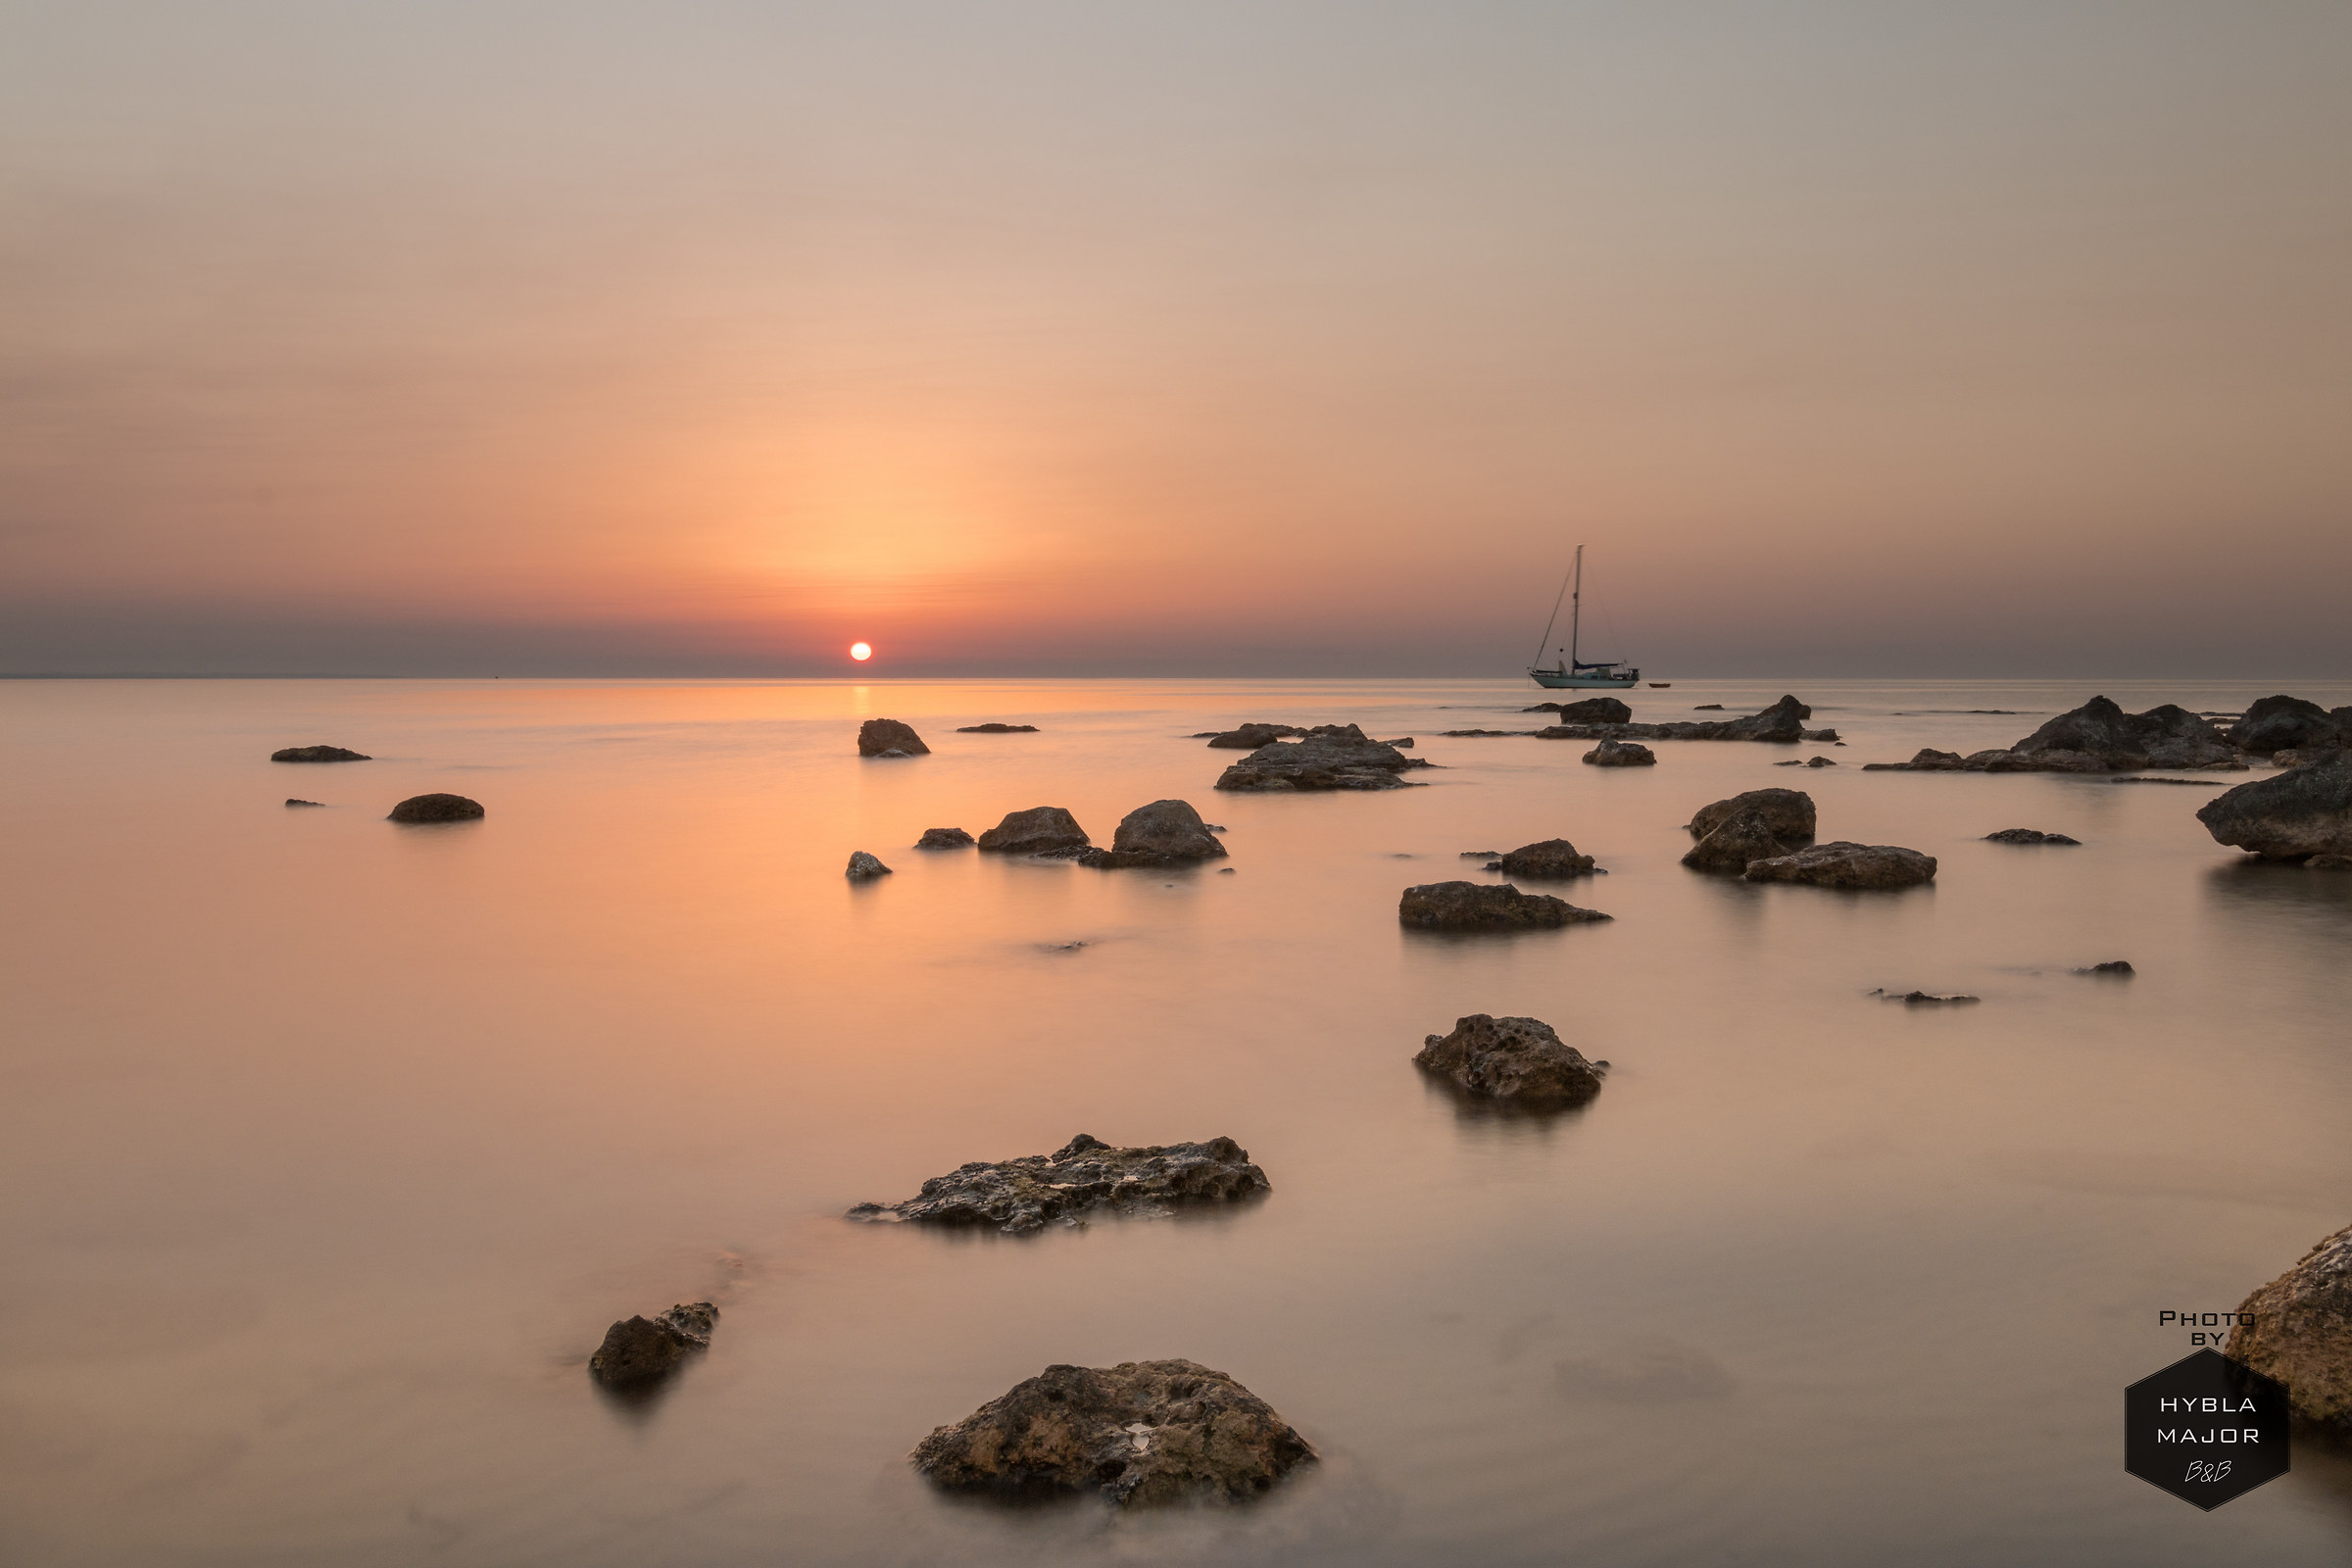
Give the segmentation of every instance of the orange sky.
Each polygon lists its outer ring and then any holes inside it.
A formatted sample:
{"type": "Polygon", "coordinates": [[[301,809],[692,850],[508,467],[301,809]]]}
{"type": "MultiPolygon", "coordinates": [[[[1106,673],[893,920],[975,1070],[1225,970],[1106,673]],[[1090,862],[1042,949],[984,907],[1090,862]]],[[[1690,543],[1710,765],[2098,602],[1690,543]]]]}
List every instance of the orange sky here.
{"type": "Polygon", "coordinates": [[[2339,5],[1349,5],[126,4],[80,0],[0,12],[1,671],[821,672],[868,637],[880,671],[1512,673],[1527,659],[1572,545],[1589,540],[1605,652],[1690,673],[2341,673],[2352,661],[2341,598],[2352,561],[2352,9],[2339,5]]]}

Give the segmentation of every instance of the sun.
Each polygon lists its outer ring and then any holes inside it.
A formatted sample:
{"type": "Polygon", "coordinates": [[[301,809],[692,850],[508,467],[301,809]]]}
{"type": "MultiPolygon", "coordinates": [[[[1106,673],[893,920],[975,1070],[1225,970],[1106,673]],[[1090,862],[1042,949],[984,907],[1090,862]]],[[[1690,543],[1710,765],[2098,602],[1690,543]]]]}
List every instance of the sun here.
{"type": "Polygon", "coordinates": [[[852,659],[856,661],[862,662],[869,660],[873,651],[868,643],[860,641],[852,644],[849,651],[852,659]]]}

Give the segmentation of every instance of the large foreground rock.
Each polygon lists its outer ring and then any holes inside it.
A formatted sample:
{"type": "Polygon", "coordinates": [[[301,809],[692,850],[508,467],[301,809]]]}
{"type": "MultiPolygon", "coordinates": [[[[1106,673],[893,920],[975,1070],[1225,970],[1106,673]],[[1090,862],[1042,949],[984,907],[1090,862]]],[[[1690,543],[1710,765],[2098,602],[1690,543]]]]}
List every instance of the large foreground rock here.
{"type": "Polygon", "coordinates": [[[1376,789],[1404,787],[1398,774],[1415,763],[1399,750],[1365,736],[1355,724],[1339,726],[1319,726],[1296,743],[1271,742],[1226,769],[1214,787],[1225,791],[1376,789]]]}
{"type": "Polygon", "coordinates": [[[2326,710],[2315,703],[2282,694],[2256,700],[2227,733],[2227,739],[2240,750],[2268,757],[2283,750],[2333,749],[2352,744],[2351,709],[2326,710]]]}
{"type": "Polygon", "coordinates": [[[1310,1446],[1261,1399],[1226,1374],[1181,1358],[1093,1368],[1054,1364],[962,1420],[935,1430],[908,1456],[917,1471],[943,1487],[1024,1497],[1092,1492],[1122,1507],[1170,1503],[1195,1498],[1242,1501],[1265,1493],[1291,1469],[1316,1456],[1310,1446]]]}
{"type": "Polygon", "coordinates": [[[1750,863],[1783,857],[1791,852],[1771,830],[1764,816],[1755,809],[1741,809],[1723,819],[1682,858],[1682,864],[1694,869],[1743,874],[1750,863]]]}
{"type": "Polygon", "coordinates": [[[1594,858],[1579,854],[1572,842],[1559,838],[1523,846],[1505,854],[1486,869],[1499,871],[1509,876],[1560,879],[1591,875],[1594,869],[1594,858]]]}
{"type": "Polygon", "coordinates": [[[865,721],[860,728],[858,740],[858,753],[862,757],[876,757],[895,752],[907,756],[928,755],[930,750],[911,726],[894,719],[878,718],[865,721]]]}
{"type": "Polygon", "coordinates": [[[1092,841],[1065,808],[1044,806],[1007,813],[998,825],[981,833],[976,846],[982,851],[1021,855],[1033,855],[1083,849],[1092,841]]]}
{"type": "Polygon", "coordinates": [[[1618,698],[1601,696],[1569,703],[1544,703],[1521,710],[1527,712],[1549,711],[1558,715],[1557,721],[1564,724],[1582,722],[1621,724],[1631,721],[1632,711],[1629,706],[1618,698]]]}
{"type": "Polygon", "coordinates": [[[2352,1226],[2318,1242],[2293,1267],[2241,1301],[2224,1354],[2286,1386],[2292,1408],[2309,1419],[2352,1427],[2352,1226]]]}
{"type": "Polygon", "coordinates": [[[1554,896],[1523,893],[1510,883],[1495,885],[1452,881],[1406,888],[1400,898],[1399,923],[1421,929],[1445,931],[1499,931],[1557,927],[1568,924],[1611,919],[1607,914],[1576,906],[1554,896]]]}
{"type": "Polygon", "coordinates": [[[468,798],[448,793],[433,793],[411,798],[398,803],[389,813],[389,820],[402,823],[443,823],[482,818],[487,813],[482,806],[468,798]]]}
{"type": "Polygon", "coordinates": [[[2056,716],[2009,748],[1982,751],[1963,758],[1930,749],[1919,752],[1909,763],[1868,764],[1869,770],[2112,772],[2150,768],[2242,768],[2235,748],[2206,719],[2175,705],[2164,705],[2140,714],[2129,714],[2111,700],[2099,695],[2078,709],[2056,716]]]}
{"type": "Polygon", "coordinates": [[[692,1351],[708,1348],[718,1312],[711,1302],[678,1303],[649,1319],[639,1315],[613,1323],[589,1362],[592,1375],[607,1386],[622,1388],[647,1384],[668,1373],[692,1351]]]}
{"type": "Polygon", "coordinates": [[[1815,838],[1817,819],[1815,802],[1804,792],[1783,788],[1768,788],[1748,792],[1702,807],[1692,817],[1687,829],[1695,838],[1704,838],[1731,817],[1744,810],[1757,813],[1774,836],[1789,843],[1801,843],[1815,838]]]}
{"type": "Polygon", "coordinates": [[[1751,861],[1743,873],[1748,881],[1797,883],[1841,890],[1887,890],[1905,888],[1933,881],[1937,865],[1936,858],[1911,849],[1889,846],[1871,846],[1839,841],[1800,850],[1788,855],[1751,861]]]}
{"type": "Polygon", "coordinates": [[[271,754],[270,760],[277,762],[332,762],[372,760],[369,756],[336,746],[320,744],[279,750],[271,754]]]}
{"type": "Polygon", "coordinates": [[[1137,808],[1120,821],[1110,850],[1094,849],[1079,857],[1079,863],[1100,868],[1166,867],[1228,856],[1225,846],[1210,832],[1196,809],[1183,800],[1160,800],[1137,808]]]}
{"type": "Polygon", "coordinates": [[[846,1217],[869,1223],[912,1222],[957,1226],[992,1226],[1008,1234],[1033,1233],[1050,1223],[1082,1224],[1089,1210],[1108,1209],[1131,1214],[1160,1215],[1182,1204],[1236,1201],[1271,1190],[1265,1174],[1231,1137],[1170,1146],[1114,1148],[1082,1132],[1054,1154],[966,1163],[951,1174],[926,1180],[916,1197],[893,1204],[859,1203],[846,1217]]]}
{"type": "Polygon", "coordinates": [[[1601,766],[1632,766],[1654,765],[1657,760],[1654,753],[1648,748],[1638,743],[1603,740],[1592,749],[1584,754],[1581,760],[1584,763],[1601,766]]]}
{"type": "MultiPolygon", "coordinates": [[[[1729,721],[1680,721],[1642,724],[1565,721],[1534,732],[1541,738],[1606,740],[1615,739],[1730,740],[1794,744],[1808,737],[1801,721],[1811,716],[1811,710],[1792,696],[1784,696],[1779,702],[1753,715],[1729,721]]],[[[1816,738],[1836,739],[1833,732],[1821,731],[1816,738]]]]}
{"type": "Polygon", "coordinates": [[[1572,1105],[1589,1101],[1599,1092],[1606,1069],[1560,1040],[1551,1026],[1536,1018],[1476,1015],[1459,1018],[1451,1034],[1429,1036],[1413,1061],[1425,1070],[1444,1075],[1468,1093],[1528,1105],[1572,1105]]]}
{"type": "Polygon", "coordinates": [[[2269,859],[2299,860],[2315,855],[2352,855],[2352,754],[2335,753],[2327,760],[2232,788],[2202,807],[2195,814],[2219,843],[2240,847],[2269,859]]]}

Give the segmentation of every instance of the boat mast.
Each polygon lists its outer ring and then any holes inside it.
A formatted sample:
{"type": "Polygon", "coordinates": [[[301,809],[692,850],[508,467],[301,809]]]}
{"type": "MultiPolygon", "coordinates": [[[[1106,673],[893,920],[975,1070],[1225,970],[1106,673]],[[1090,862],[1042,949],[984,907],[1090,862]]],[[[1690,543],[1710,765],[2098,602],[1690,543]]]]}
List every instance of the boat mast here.
{"type": "MultiPolygon", "coordinates": [[[[1542,655],[1545,647],[1549,646],[1548,641],[1556,621],[1557,611],[1562,600],[1568,591],[1569,579],[1564,576],[1562,588],[1559,595],[1555,595],[1555,603],[1540,641],[1536,664],[1540,665],[1542,655]]],[[[1581,561],[1581,545],[1578,553],[1581,561]]],[[[1531,672],[1536,666],[1531,664],[1531,672]]]]}
{"type": "Polygon", "coordinates": [[[1573,568],[1573,581],[1571,637],[1569,669],[1572,674],[1580,666],[1577,660],[1578,636],[1581,620],[1581,573],[1584,545],[1580,544],[1576,551],[1573,568]]]}

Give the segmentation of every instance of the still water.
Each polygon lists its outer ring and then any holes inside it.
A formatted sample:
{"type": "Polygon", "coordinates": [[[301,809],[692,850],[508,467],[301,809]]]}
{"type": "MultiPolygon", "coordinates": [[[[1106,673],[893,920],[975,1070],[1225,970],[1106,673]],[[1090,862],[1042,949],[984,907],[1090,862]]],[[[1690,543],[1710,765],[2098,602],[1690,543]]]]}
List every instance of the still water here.
{"type": "MultiPolygon", "coordinates": [[[[2352,1460],[2306,1441],[2290,1476],[2206,1516],[2124,1474],[2121,1390],[2191,1349],[2161,1309],[2226,1310],[2352,1216],[2352,878],[2240,864],[2190,814],[2215,790],[2032,775],[1863,774],[1859,762],[2007,743],[2099,687],[1795,682],[1844,747],[1660,742],[1654,769],[1582,767],[1583,742],[1436,739],[1440,729],[1533,724],[1509,683],[17,682],[0,684],[0,1559],[15,1565],[1486,1564],[2328,1564],[2352,1556],[2352,1460]],[[1047,1365],[1170,1356],[1225,1369],[1274,1404],[1325,1456],[1261,1506],[1110,1518],[1089,1504],[1015,1511],[935,1497],[902,1464],[912,1443],[1047,1365]],[[1053,1151],[1081,1130],[1122,1145],[1235,1136],[1271,1176],[1271,1198],[1233,1212],[1008,1238],[855,1227],[837,1216],[970,1160],[1053,1151]],[[1679,866],[1695,807],[1767,784],[1811,791],[1825,837],[1914,846],[1942,861],[1933,888],[1878,897],[1726,882],[1679,866]],[[1616,1069],[1596,1102],[1549,1122],[1467,1115],[1409,1064],[1424,1036],[1472,1011],[1534,1014],[1616,1069]],[[1061,804],[1102,843],[1126,809],[1173,795],[1224,825],[1233,859],[1192,873],[1120,872],[906,849],[920,831],[1061,804]],[[1399,889],[1475,873],[1458,855],[1562,835],[1611,873],[1560,889],[1614,922],[1467,941],[1402,932],[1399,889]],[[1427,787],[1369,795],[1215,796],[1224,754],[1187,736],[1251,718],[1417,735],[1427,787]],[[713,1348],[650,1405],[600,1396],[583,1366],[612,1319],[706,1296],[723,1309],[713,1348]],[[382,820],[395,800],[434,789],[482,800],[484,822],[406,829],[382,820]],[[861,762],[853,734],[877,714],[913,722],[934,756],[861,762]],[[270,750],[322,740],[374,754],[367,764],[271,765],[270,750]],[[1866,992],[1973,992],[1977,1007],[1908,1010],[1866,992]],[[1983,844],[2012,825],[2071,833],[2079,850],[1983,844]],[[897,868],[862,888],[840,874],[855,848],[897,868]],[[2139,971],[2122,984],[2068,972],[2120,956],[2139,971]],[[952,733],[989,719],[1038,724],[1034,736],[952,733]]],[[[2104,686],[2126,705],[2232,710],[2274,689],[2341,705],[2352,689],[2293,682],[2104,686]]],[[[1686,682],[1634,694],[1639,719],[1761,708],[1782,684],[1686,682]]]]}

